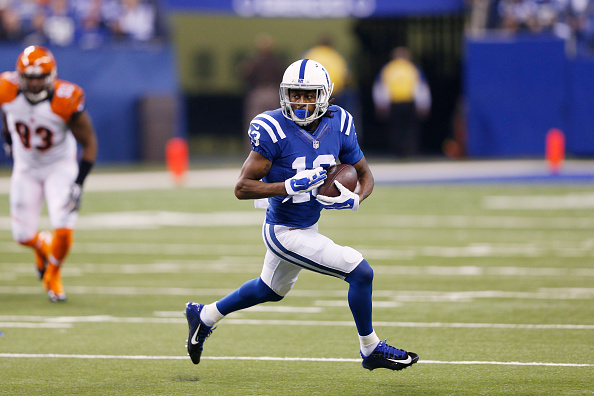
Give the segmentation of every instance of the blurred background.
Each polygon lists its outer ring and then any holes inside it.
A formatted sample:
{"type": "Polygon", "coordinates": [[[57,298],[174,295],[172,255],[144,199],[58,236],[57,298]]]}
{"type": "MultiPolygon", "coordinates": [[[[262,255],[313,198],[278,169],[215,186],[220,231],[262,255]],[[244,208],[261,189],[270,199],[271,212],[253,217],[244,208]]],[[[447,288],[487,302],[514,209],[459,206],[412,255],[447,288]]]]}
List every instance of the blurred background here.
{"type": "MultiPolygon", "coordinates": [[[[100,146],[98,164],[164,163],[166,141],[177,136],[188,140],[192,162],[217,156],[245,157],[250,149],[246,140],[247,121],[261,110],[278,107],[278,84],[287,65],[309,53],[327,66],[334,78],[336,102],[354,115],[360,143],[367,156],[397,161],[520,158],[544,158],[546,135],[553,128],[563,132],[567,157],[579,159],[594,157],[594,6],[589,0],[253,0],[0,0],[0,71],[14,70],[17,57],[27,44],[47,45],[57,58],[59,78],[79,84],[87,93],[87,106],[95,124],[100,146]],[[417,136],[412,150],[403,150],[392,143],[394,118],[383,113],[377,84],[385,65],[393,59],[396,48],[405,48],[428,90],[422,107],[408,113],[417,136]]],[[[0,164],[11,164],[0,152],[0,164]]]]}

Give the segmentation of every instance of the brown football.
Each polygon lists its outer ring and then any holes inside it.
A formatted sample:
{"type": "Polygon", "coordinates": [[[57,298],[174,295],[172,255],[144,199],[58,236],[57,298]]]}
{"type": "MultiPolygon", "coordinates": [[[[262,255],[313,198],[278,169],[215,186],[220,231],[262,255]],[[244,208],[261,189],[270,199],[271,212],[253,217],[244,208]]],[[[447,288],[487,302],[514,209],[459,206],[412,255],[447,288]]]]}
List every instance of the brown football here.
{"type": "Polygon", "coordinates": [[[333,166],[327,169],[327,177],[322,185],[318,189],[318,195],[323,195],[331,197],[335,197],[340,195],[339,191],[336,187],[334,183],[335,180],[341,183],[345,187],[351,191],[354,191],[357,185],[358,178],[356,169],[352,165],[346,164],[338,164],[340,165],[333,166]]]}

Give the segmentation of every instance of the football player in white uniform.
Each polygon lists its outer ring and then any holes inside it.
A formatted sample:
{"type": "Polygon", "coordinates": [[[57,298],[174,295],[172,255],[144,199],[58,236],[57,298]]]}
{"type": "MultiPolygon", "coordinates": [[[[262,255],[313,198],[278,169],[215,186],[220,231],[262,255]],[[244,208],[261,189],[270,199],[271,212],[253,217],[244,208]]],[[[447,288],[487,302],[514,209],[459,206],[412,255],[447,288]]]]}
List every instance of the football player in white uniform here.
{"type": "Polygon", "coordinates": [[[57,66],[53,55],[48,49],[38,46],[29,46],[18,57],[15,71],[4,72],[0,76],[0,104],[2,111],[4,145],[5,153],[13,158],[10,193],[10,207],[13,237],[16,242],[34,249],[37,272],[52,302],[65,301],[66,297],[62,283],[60,269],[71,247],[74,227],[80,203],[83,184],[96,159],[97,151],[96,135],[90,117],[85,109],[85,96],[83,90],[75,84],[57,79],[57,66]],[[53,233],[38,230],[38,222],[45,199],[53,233]],[[77,164],[78,143],[82,148],[80,160],[77,164]]]}
{"type": "Polygon", "coordinates": [[[187,348],[193,364],[199,363],[205,340],[212,332],[214,325],[229,313],[266,302],[281,300],[293,287],[301,270],[305,269],[344,280],[349,284],[348,301],[359,336],[362,365],[367,369],[383,368],[401,370],[417,362],[418,355],[389,345],[377,337],[372,325],[372,292],[373,270],[359,252],[352,248],[339,245],[318,232],[318,222],[322,209],[350,209],[356,212],[360,203],[371,194],[374,186],[374,179],[358,143],[352,116],[339,106],[331,105],[332,85],[326,69],[319,63],[305,58],[293,63],[286,69],[280,87],[280,100],[281,108],[259,114],[251,122],[248,132],[253,149],[244,163],[234,192],[238,199],[267,199],[267,210],[263,230],[263,239],[267,249],[260,277],[247,282],[235,291],[211,304],[186,303],[186,313],[189,329],[187,348]],[[317,189],[326,177],[326,169],[338,162],[354,165],[358,175],[358,186],[354,193],[335,182],[342,195],[336,197],[317,195],[317,189]]]}

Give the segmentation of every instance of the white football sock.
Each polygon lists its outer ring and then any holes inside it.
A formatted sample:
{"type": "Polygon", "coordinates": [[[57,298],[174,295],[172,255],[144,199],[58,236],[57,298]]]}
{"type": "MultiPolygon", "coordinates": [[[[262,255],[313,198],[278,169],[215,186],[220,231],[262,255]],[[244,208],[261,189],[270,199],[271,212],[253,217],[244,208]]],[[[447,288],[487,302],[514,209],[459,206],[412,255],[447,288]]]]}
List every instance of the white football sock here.
{"type": "Polygon", "coordinates": [[[373,351],[376,347],[380,341],[378,337],[375,332],[374,330],[373,332],[366,336],[359,336],[360,343],[361,347],[361,351],[364,356],[369,356],[373,351]]]}
{"type": "Polygon", "coordinates": [[[216,302],[208,305],[205,305],[200,314],[200,319],[206,326],[211,327],[219,321],[224,317],[218,310],[216,306],[216,302]]]}

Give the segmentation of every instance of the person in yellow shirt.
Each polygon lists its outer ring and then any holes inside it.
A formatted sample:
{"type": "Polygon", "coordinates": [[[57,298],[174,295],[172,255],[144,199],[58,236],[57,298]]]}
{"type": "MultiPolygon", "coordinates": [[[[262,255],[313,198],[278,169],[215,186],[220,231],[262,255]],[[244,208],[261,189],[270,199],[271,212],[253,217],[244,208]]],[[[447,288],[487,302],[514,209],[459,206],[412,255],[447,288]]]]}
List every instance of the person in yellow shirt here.
{"type": "Polygon", "coordinates": [[[327,36],[323,36],[320,40],[319,44],[306,51],[302,58],[314,60],[322,64],[327,70],[331,80],[334,84],[333,96],[339,97],[345,89],[349,73],[348,65],[344,57],[333,47],[332,40],[327,36]]]}
{"type": "Polygon", "coordinates": [[[334,85],[333,95],[334,99],[333,103],[342,106],[352,113],[357,112],[352,97],[348,93],[350,82],[350,73],[346,59],[335,48],[332,40],[329,36],[325,35],[320,38],[318,44],[306,51],[302,56],[303,59],[310,59],[318,62],[325,67],[334,85]]]}
{"type": "Polygon", "coordinates": [[[392,59],[381,70],[377,77],[373,87],[373,98],[377,116],[388,122],[387,135],[383,137],[385,147],[389,147],[390,151],[400,157],[412,157],[419,154],[420,138],[420,121],[429,115],[431,104],[431,93],[423,73],[411,60],[410,50],[404,47],[396,47],[392,53],[392,59]]]}

